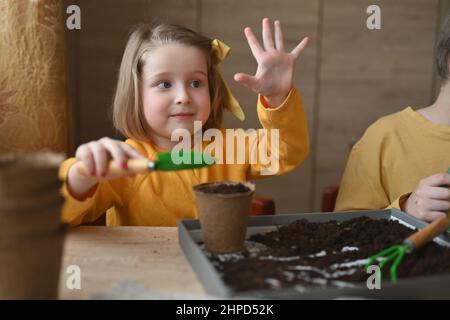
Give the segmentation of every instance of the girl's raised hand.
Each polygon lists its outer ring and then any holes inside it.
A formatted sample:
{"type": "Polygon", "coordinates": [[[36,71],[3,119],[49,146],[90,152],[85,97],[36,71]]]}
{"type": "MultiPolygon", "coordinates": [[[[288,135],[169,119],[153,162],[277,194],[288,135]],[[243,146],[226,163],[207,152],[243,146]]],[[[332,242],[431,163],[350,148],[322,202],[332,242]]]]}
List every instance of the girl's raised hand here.
{"type": "Polygon", "coordinates": [[[274,24],[275,36],[272,36],[271,26],[268,18],[264,18],[262,22],[262,34],[264,49],[260,44],[250,27],[245,28],[244,32],[251,50],[258,64],[255,76],[253,76],[243,73],[238,73],[233,77],[236,81],[249,88],[258,94],[263,95],[268,103],[270,107],[276,107],[282,104],[292,88],[293,84],[293,76],[295,63],[308,44],[310,38],[306,37],[289,53],[284,50],[284,44],[281,24],[277,19],[274,24]]]}

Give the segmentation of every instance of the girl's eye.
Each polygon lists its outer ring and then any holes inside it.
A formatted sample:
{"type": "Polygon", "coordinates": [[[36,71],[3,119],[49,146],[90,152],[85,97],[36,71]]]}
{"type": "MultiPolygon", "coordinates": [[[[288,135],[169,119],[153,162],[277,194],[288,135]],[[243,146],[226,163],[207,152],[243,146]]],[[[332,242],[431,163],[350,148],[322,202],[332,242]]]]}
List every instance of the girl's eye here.
{"type": "Polygon", "coordinates": [[[163,89],[167,89],[171,87],[171,84],[170,83],[166,81],[164,81],[160,82],[157,86],[159,88],[163,89]]]}
{"type": "Polygon", "coordinates": [[[199,88],[201,84],[202,83],[198,80],[195,80],[191,82],[191,86],[195,88],[199,88]]]}

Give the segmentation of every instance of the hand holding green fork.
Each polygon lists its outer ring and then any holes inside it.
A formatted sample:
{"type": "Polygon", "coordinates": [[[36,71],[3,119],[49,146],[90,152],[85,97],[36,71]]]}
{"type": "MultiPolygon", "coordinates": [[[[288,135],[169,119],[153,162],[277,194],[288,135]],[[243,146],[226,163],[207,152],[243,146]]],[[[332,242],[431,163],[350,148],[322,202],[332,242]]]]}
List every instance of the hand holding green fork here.
{"type": "MultiPolygon", "coordinates": [[[[365,266],[365,269],[377,262],[381,260],[378,265],[381,269],[390,262],[392,262],[390,270],[391,283],[397,283],[397,269],[406,253],[409,253],[422,247],[427,243],[433,240],[437,236],[447,230],[450,232],[450,220],[448,216],[444,216],[429,224],[424,228],[416,232],[409,237],[401,244],[392,246],[381,252],[370,257],[365,266]]],[[[450,173],[450,167],[447,172],[450,173]]]]}

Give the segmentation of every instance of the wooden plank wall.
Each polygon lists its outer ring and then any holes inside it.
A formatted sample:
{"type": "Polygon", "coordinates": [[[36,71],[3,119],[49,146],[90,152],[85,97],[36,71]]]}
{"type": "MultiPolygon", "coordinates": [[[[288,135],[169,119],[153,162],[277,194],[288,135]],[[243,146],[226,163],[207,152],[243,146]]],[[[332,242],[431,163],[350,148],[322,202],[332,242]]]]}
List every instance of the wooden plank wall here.
{"type": "Polygon", "coordinates": [[[231,116],[225,116],[226,126],[249,128],[259,127],[255,109],[256,95],[232,81],[235,72],[254,73],[256,65],[243,34],[244,26],[251,26],[259,36],[261,18],[265,16],[283,21],[287,47],[291,49],[303,36],[309,35],[312,41],[296,68],[295,83],[302,93],[308,116],[312,147],[311,154],[301,167],[285,176],[257,181],[258,194],[274,197],[278,212],[308,212],[320,210],[320,199],[323,186],[338,184],[352,143],[361,136],[367,126],[381,116],[398,111],[407,106],[425,106],[432,101],[437,87],[433,64],[433,56],[436,31],[444,16],[443,12],[449,8],[447,0],[370,0],[249,0],[245,1],[193,0],[184,1],[118,0],[77,0],[82,12],[82,30],[68,32],[72,74],[72,88],[74,99],[74,137],[75,145],[104,136],[119,137],[112,128],[109,110],[121,56],[130,26],[137,22],[158,20],[181,24],[221,40],[233,47],[231,55],[222,65],[222,69],[232,89],[246,111],[247,119],[243,124],[231,116]],[[373,3],[381,7],[382,29],[370,31],[366,27],[366,8],[373,3]]]}

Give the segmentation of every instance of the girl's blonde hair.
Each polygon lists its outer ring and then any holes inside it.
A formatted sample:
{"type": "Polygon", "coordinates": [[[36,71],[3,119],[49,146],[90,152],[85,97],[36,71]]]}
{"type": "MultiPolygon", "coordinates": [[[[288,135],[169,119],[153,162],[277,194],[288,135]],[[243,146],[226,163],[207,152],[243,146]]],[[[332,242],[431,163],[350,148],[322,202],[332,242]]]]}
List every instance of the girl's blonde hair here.
{"type": "Polygon", "coordinates": [[[145,121],[140,90],[145,54],[158,47],[170,44],[181,44],[198,48],[205,54],[208,71],[208,79],[211,108],[210,116],[202,129],[219,128],[222,122],[224,103],[224,84],[219,75],[217,67],[218,62],[212,50],[212,40],[187,28],[175,25],[161,24],[154,27],[147,24],[139,24],[132,32],[128,40],[121,62],[113,105],[113,123],[115,128],[126,137],[134,138],[139,140],[148,141],[148,127],[145,121]]]}

